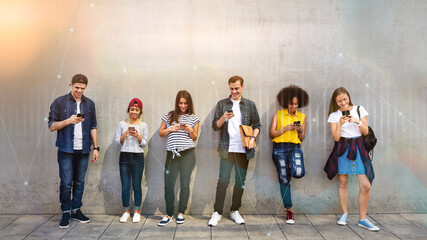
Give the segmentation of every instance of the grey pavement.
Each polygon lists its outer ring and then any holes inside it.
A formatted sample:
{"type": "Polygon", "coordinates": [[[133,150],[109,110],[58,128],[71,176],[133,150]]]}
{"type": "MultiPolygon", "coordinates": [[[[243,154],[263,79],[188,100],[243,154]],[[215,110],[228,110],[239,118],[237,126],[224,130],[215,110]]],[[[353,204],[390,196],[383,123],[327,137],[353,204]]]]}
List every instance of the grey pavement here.
{"type": "Polygon", "coordinates": [[[336,224],[339,215],[297,215],[294,216],[296,223],[292,225],[286,224],[283,215],[243,215],[247,224],[237,225],[227,216],[223,216],[217,227],[207,227],[209,216],[201,215],[186,215],[186,223],[177,225],[175,221],[163,227],[158,227],[157,223],[163,217],[158,215],[143,215],[140,223],[132,223],[131,219],[125,223],[119,223],[120,215],[88,215],[92,222],[84,224],[71,221],[68,229],[60,229],[58,226],[61,216],[57,215],[0,215],[0,239],[25,239],[32,240],[41,239],[45,240],[56,239],[77,239],[81,240],[90,239],[200,239],[332,239],[427,239],[427,214],[372,214],[367,217],[380,228],[380,232],[372,232],[357,226],[358,215],[350,215],[348,226],[340,226],[336,224]]]}

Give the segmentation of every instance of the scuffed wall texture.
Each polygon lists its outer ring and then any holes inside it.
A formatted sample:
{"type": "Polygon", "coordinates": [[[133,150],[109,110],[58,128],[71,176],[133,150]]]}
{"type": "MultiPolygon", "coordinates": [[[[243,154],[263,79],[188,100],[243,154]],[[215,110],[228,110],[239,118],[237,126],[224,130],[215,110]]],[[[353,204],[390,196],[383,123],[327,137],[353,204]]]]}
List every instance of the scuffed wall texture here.
{"type": "MultiPolygon", "coordinates": [[[[306,177],[292,181],[294,208],[298,213],[339,213],[336,179],[329,181],[322,170],[333,144],[327,119],[330,96],[335,88],[345,86],[350,92],[354,104],[365,106],[369,113],[368,120],[380,141],[375,150],[374,168],[376,172],[368,212],[427,212],[427,144],[427,61],[427,1],[354,1],[226,0],[216,1],[188,0],[70,1],[0,1],[0,213],[59,213],[59,181],[55,142],[57,133],[50,133],[45,121],[53,99],[69,92],[69,81],[75,73],[84,73],[90,80],[85,94],[96,102],[101,153],[99,162],[89,164],[82,209],[88,213],[121,213],[121,190],[118,166],[119,150],[112,142],[117,124],[126,117],[126,107],[131,98],[140,97],[144,104],[144,119],[149,127],[149,143],[145,151],[145,168],[143,182],[143,213],[165,213],[163,189],[163,167],[165,159],[165,140],[157,135],[161,116],[172,109],[177,91],[185,89],[192,93],[196,113],[201,120],[197,149],[197,159],[188,211],[193,214],[212,213],[219,168],[217,149],[219,134],[210,127],[216,102],[228,96],[228,77],[240,74],[245,80],[244,96],[256,102],[263,125],[256,156],[250,163],[241,213],[274,214],[283,210],[276,173],[271,157],[272,146],[268,131],[272,117],[279,107],[274,98],[282,87],[293,83],[303,87],[310,95],[310,105],[302,110],[308,118],[307,137],[303,144],[307,172],[306,177]]],[[[351,177],[349,185],[350,211],[357,213],[358,184],[355,177],[351,177]]],[[[225,209],[227,214],[231,201],[231,188],[227,195],[225,209]]]]}

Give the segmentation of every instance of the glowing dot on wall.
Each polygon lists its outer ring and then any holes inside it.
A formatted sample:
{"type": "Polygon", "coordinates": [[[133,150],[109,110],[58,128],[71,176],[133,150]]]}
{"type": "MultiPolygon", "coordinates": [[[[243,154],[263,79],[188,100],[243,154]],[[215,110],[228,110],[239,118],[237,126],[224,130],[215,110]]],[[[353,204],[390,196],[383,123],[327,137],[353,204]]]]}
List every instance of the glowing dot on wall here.
{"type": "Polygon", "coordinates": [[[46,116],[44,119],[45,122],[48,122],[48,118],[46,116]]]}
{"type": "Polygon", "coordinates": [[[341,53],[339,53],[339,57],[342,57],[344,55],[341,53]]]}
{"type": "Polygon", "coordinates": [[[267,233],[267,236],[270,237],[271,235],[271,233],[267,233]]]}
{"type": "Polygon", "coordinates": [[[169,174],[169,170],[167,170],[166,169],[165,174],[169,174]]]}
{"type": "Polygon", "coordinates": [[[61,77],[61,75],[57,75],[57,78],[60,79],[61,77]]]}
{"type": "Polygon", "coordinates": [[[211,85],[215,85],[215,81],[210,82],[213,84],[211,85]]]}
{"type": "Polygon", "coordinates": [[[196,64],[195,66],[194,64],[193,69],[196,70],[197,68],[196,64]]]}
{"type": "Polygon", "coordinates": [[[73,32],[74,30],[74,28],[70,28],[70,32],[73,32]]]}
{"type": "Polygon", "coordinates": [[[24,185],[27,186],[28,184],[27,180],[26,182],[25,180],[24,185]]]}
{"type": "Polygon", "coordinates": [[[94,3],[91,3],[90,6],[91,7],[93,8],[94,7],[94,3]]]}
{"type": "Polygon", "coordinates": [[[314,122],[316,122],[316,119],[314,118],[311,120],[314,122]]]}
{"type": "Polygon", "coordinates": [[[126,73],[127,71],[126,67],[125,69],[124,67],[123,72],[126,73]]]}
{"type": "Polygon", "coordinates": [[[368,84],[366,84],[366,87],[369,88],[371,86],[368,84]]]}
{"type": "Polygon", "coordinates": [[[401,116],[403,115],[402,112],[397,113],[401,116]]]}

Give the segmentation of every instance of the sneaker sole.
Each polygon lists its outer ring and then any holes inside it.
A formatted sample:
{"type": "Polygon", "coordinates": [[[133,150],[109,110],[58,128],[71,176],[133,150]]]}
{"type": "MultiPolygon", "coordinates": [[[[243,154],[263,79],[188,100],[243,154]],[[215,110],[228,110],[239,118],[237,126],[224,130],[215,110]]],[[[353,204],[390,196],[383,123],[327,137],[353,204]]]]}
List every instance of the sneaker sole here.
{"type": "Polygon", "coordinates": [[[60,229],[65,229],[69,227],[69,225],[65,226],[59,226],[60,229]]]}
{"type": "Polygon", "coordinates": [[[343,223],[337,222],[338,225],[345,226],[347,225],[347,223],[343,223]]]}
{"type": "Polygon", "coordinates": [[[242,223],[234,222],[238,225],[246,224],[244,223],[246,222],[240,222],[242,223]]]}
{"type": "Polygon", "coordinates": [[[156,224],[161,227],[165,226],[169,223],[174,221],[172,220],[168,222],[163,224],[161,223],[156,224]]]}
{"type": "Polygon", "coordinates": [[[288,224],[294,224],[296,222],[294,221],[284,221],[288,224]]]}
{"type": "Polygon", "coordinates": [[[71,218],[71,220],[76,221],[80,223],[89,223],[90,221],[91,220],[87,220],[85,221],[73,218],[71,218]]]}
{"type": "Polygon", "coordinates": [[[371,231],[375,231],[375,232],[380,230],[378,229],[372,229],[362,224],[359,224],[358,222],[358,226],[369,230],[371,231]]]}
{"type": "Polygon", "coordinates": [[[176,223],[179,224],[183,224],[185,221],[186,220],[180,221],[177,220],[176,223]]]}

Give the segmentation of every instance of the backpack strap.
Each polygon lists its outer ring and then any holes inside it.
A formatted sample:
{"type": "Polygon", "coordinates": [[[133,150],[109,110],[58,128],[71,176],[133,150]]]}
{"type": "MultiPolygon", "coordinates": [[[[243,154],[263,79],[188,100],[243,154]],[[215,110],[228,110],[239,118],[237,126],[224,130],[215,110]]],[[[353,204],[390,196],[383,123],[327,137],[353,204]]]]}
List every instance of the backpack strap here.
{"type": "Polygon", "coordinates": [[[360,112],[359,108],[360,106],[357,107],[357,111],[359,118],[360,122],[361,121],[360,112]]]}

